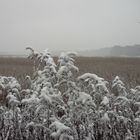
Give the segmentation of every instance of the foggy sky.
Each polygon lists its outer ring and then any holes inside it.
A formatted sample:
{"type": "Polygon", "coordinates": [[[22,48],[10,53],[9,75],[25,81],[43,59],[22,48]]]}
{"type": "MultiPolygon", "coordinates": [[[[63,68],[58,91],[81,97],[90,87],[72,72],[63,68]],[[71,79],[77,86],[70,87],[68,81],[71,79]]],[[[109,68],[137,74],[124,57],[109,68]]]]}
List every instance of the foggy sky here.
{"type": "Polygon", "coordinates": [[[137,22],[140,22],[140,0],[0,0],[0,53],[6,53],[11,54],[22,53],[26,54],[25,49],[27,46],[31,46],[38,50],[43,50],[48,47],[51,50],[79,50],[101,48],[106,47],[110,47],[114,45],[127,45],[140,44],[140,24],[137,22]]]}

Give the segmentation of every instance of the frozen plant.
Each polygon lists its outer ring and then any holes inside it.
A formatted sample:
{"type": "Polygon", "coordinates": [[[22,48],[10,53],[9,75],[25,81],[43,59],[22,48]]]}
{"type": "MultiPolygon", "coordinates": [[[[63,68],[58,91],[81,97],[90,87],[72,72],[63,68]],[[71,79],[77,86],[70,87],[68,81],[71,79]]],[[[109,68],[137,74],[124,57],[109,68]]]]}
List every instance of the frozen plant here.
{"type": "Polygon", "coordinates": [[[0,139],[3,140],[75,140],[140,140],[140,86],[130,89],[130,90],[126,88],[120,77],[116,76],[112,84],[111,90],[107,81],[95,74],[91,73],[86,73],[81,75],[77,74],[79,71],[78,67],[74,64],[76,53],[70,52],[62,53],[58,59],[58,61],[54,60],[47,48],[43,53],[36,52],[33,48],[26,48],[31,52],[28,58],[32,60],[34,64],[34,70],[32,76],[26,76],[25,79],[28,85],[24,90],[22,87],[14,77],[10,77],[0,76],[0,95],[4,101],[0,106],[0,139]]]}

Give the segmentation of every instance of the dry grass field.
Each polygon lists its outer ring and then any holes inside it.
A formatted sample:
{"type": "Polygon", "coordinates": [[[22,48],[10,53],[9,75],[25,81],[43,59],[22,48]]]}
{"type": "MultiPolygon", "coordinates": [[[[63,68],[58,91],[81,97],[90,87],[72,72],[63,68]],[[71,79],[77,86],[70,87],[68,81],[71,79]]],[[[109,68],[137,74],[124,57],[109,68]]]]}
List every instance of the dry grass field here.
{"type": "Polygon", "coordinates": [[[91,57],[87,58],[81,57],[82,58],[78,58],[76,62],[80,69],[80,73],[90,72],[99,75],[99,76],[104,78],[110,82],[114,79],[115,76],[120,76],[122,80],[128,87],[132,87],[138,85],[140,85],[140,58],[107,58],[95,57],[91,57]]]}
{"type": "MultiPolygon", "coordinates": [[[[110,58],[92,57],[77,57],[75,63],[79,68],[80,72],[79,71],[79,75],[87,72],[94,73],[104,78],[110,82],[111,82],[116,75],[120,76],[123,82],[128,86],[133,87],[137,85],[140,85],[140,58],[110,58]]],[[[27,75],[32,75],[33,71],[33,62],[28,59],[24,58],[0,58],[0,76],[15,76],[24,87],[24,82],[26,74],[27,75]]]]}
{"type": "Polygon", "coordinates": [[[24,86],[25,76],[28,75],[32,75],[33,69],[33,64],[29,59],[23,58],[0,58],[0,76],[12,76],[17,78],[17,79],[20,83],[20,84],[24,86]]]}

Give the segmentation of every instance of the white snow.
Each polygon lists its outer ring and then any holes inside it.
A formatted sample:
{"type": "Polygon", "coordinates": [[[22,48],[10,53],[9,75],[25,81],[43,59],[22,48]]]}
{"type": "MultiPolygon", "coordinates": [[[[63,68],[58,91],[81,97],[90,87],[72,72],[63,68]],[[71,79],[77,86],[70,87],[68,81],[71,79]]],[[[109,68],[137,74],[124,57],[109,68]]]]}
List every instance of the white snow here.
{"type": "Polygon", "coordinates": [[[104,96],[104,97],[101,103],[102,105],[106,105],[109,104],[109,100],[107,96],[104,96]]]}
{"type": "Polygon", "coordinates": [[[87,101],[91,101],[92,99],[92,97],[88,94],[84,92],[79,92],[79,99],[78,97],[77,102],[82,102],[83,104],[87,101]]]}
{"type": "Polygon", "coordinates": [[[56,128],[56,132],[52,132],[51,136],[55,138],[58,138],[61,134],[63,131],[71,131],[71,129],[70,128],[59,121],[57,120],[55,120],[50,126],[50,128],[55,127],[56,128]]]}

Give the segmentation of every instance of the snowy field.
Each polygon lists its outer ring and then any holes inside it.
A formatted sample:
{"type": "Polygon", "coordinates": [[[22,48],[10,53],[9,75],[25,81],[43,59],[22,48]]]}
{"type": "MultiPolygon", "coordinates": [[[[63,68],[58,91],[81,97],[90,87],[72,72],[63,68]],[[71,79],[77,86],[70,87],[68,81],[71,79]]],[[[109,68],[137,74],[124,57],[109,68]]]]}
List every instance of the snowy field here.
{"type": "Polygon", "coordinates": [[[28,58],[29,60],[22,59],[18,60],[15,58],[11,59],[17,62],[13,65],[9,60],[4,58],[0,60],[1,65],[0,72],[1,70],[0,83],[0,95],[1,99],[0,110],[0,140],[76,140],[140,140],[140,77],[139,69],[140,65],[139,59],[135,58],[76,58],[76,53],[72,52],[62,53],[59,58],[54,60],[50,53],[46,50],[41,53],[36,52],[31,48],[27,48],[31,52],[28,58]]]}

